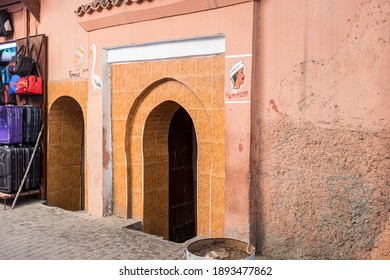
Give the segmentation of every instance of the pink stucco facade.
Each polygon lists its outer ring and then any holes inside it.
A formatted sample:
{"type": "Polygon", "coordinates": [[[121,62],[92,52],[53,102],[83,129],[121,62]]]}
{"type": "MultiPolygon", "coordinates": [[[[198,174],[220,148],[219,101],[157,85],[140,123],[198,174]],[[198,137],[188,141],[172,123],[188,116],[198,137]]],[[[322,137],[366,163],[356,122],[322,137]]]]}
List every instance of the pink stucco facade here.
{"type": "MultiPolygon", "coordinates": [[[[301,259],[390,259],[389,245],[390,177],[390,100],[389,96],[390,48],[389,38],[390,2],[381,0],[312,1],[308,0],[235,0],[199,1],[185,0],[143,1],[77,16],[74,12],[86,0],[41,0],[41,18],[40,23],[31,18],[29,35],[44,34],[48,35],[48,84],[61,92],[60,85],[84,88],[70,95],[69,87],[58,95],[70,96],[80,103],[84,119],[86,212],[99,216],[116,214],[112,181],[115,142],[112,138],[110,100],[112,81],[106,59],[109,51],[119,47],[219,36],[224,40],[224,63],[225,77],[223,91],[217,93],[223,96],[224,126],[224,222],[220,225],[224,236],[250,241],[257,247],[257,253],[276,258],[301,259]],[[230,68],[240,60],[245,64],[245,82],[239,91],[234,91],[229,77],[230,68]],[[92,44],[96,45],[96,63],[94,71],[103,81],[103,89],[94,89],[91,79],[92,57],[88,55],[92,44]],[[82,49],[83,61],[76,61],[74,53],[82,49]]],[[[15,35],[10,40],[26,37],[25,13],[14,13],[15,35]]],[[[58,97],[48,97],[50,105],[58,97]]],[[[208,224],[213,226],[212,215],[208,224]]],[[[211,194],[214,184],[210,182],[211,194]]],[[[132,218],[131,213],[123,218],[132,218]]]]}
{"type": "Polygon", "coordinates": [[[264,253],[293,258],[379,258],[389,258],[388,236],[389,228],[389,178],[390,162],[388,156],[389,149],[390,101],[388,94],[389,89],[390,51],[388,26],[390,4],[386,1],[277,1],[260,1],[259,20],[259,55],[257,59],[259,67],[256,137],[256,182],[257,236],[264,253]]]}

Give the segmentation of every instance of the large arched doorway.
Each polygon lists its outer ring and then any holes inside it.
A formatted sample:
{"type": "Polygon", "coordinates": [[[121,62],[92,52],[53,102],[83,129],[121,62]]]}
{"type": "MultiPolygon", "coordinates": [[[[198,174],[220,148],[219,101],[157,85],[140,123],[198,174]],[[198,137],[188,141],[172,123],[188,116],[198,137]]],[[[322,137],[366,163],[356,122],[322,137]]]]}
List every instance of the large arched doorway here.
{"type": "Polygon", "coordinates": [[[191,118],[184,108],[180,107],[175,113],[172,118],[169,129],[168,145],[169,153],[169,240],[177,242],[183,242],[191,238],[196,236],[196,199],[197,157],[197,145],[196,136],[193,123],[191,118]]]}
{"type": "Polygon", "coordinates": [[[114,185],[114,208],[116,213],[123,213],[123,206],[127,206],[127,216],[142,221],[143,231],[169,239],[169,157],[168,140],[170,124],[174,115],[179,108],[184,108],[192,120],[196,133],[196,173],[194,177],[196,188],[196,198],[194,202],[196,222],[196,236],[222,236],[224,227],[224,207],[225,196],[224,175],[225,161],[224,136],[223,132],[224,124],[223,110],[207,110],[198,95],[183,83],[170,79],[162,79],[150,85],[138,96],[130,110],[127,121],[117,120],[113,122],[113,135],[119,135],[126,128],[125,152],[126,158],[121,154],[120,141],[113,139],[114,147],[113,151],[114,165],[113,169],[114,185]],[[124,177],[124,164],[126,164],[127,183],[119,179],[124,177]]]}
{"type": "Polygon", "coordinates": [[[48,159],[47,200],[49,205],[54,206],[73,211],[83,210],[85,206],[84,173],[84,121],[82,109],[76,100],[68,96],[64,96],[57,99],[50,108],[48,122],[48,159]]]}

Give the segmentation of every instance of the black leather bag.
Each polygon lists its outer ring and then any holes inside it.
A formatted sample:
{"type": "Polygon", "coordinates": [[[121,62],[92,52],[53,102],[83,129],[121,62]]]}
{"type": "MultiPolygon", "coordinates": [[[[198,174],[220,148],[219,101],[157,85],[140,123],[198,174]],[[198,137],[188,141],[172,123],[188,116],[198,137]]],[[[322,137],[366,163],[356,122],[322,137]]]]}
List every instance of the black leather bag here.
{"type": "Polygon", "coordinates": [[[32,59],[32,55],[33,45],[31,48],[26,55],[26,47],[23,45],[19,50],[16,55],[12,58],[8,65],[9,67],[9,72],[13,74],[16,74],[20,76],[25,76],[30,75],[34,67],[35,63],[36,62],[32,59]]]}
{"type": "Polygon", "coordinates": [[[0,36],[7,36],[13,33],[13,29],[9,13],[5,10],[0,10],[0,36]]]}
{"type": "Polygon", "coordinates": [[[10,94],[9,92],[8,85],[5,85],[0,91],[0,105],[16,105],[17,103],[15,94],[10,94]]]}

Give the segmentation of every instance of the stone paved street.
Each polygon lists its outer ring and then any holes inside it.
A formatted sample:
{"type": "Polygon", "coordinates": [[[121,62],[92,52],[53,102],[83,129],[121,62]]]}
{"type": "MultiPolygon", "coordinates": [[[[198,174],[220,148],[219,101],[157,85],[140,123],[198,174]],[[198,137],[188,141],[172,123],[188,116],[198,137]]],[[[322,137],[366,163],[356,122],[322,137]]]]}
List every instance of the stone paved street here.
{"type": "Polygon", "coordinates": [[[179,244],[167,241],[161,238],[138,231],[125,228],[131,222],[115,217],[95,218],[83,212],[71,212],[59,208],[46,206],[41,201],[26,199],[20,201],[13,210],[4,210],[2,202],[0,202],[0,232],[1,240],[0,259],[35,260],[48,259],[52,260],[63,259],[102,259],[107,260],[180,259],[184,259],[185,248],[188,243],[179,244]]]}

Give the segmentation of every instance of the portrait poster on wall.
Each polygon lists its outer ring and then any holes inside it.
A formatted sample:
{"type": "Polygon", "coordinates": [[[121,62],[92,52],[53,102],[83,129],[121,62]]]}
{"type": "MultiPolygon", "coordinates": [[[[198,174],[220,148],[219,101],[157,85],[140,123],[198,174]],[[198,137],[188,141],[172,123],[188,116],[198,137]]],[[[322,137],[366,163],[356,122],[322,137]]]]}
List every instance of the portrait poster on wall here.
{"type": "Polygon", "coordinates": [[[225,103],[249,103],[250,101],[251,79],[252,55],[237,55],[235,56],[226,56],[225,61],[225,76],[225,103]]]}

